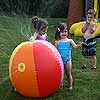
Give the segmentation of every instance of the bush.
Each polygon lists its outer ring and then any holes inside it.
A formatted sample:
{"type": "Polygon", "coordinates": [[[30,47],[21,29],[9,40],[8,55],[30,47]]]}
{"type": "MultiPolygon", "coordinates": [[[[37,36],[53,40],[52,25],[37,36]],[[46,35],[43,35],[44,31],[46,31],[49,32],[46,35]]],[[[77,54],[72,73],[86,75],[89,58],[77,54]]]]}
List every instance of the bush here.
{"type": "Polygon", "coordinates": [[[41,16],[56,17],[60,17],[58,18],[63,17],[64,19],[67,15],[68,11],[68,1],[70,0],[0,0],[0,12],[1,14],[12,15],[30,15],[34,16],[33,15],[41,16]]]}

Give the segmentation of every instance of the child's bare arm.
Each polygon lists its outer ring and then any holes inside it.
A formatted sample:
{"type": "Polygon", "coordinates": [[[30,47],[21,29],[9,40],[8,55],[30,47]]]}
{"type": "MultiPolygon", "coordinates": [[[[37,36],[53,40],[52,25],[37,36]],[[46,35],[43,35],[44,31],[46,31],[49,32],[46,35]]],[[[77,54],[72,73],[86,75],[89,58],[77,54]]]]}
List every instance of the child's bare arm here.
{"type": "Polygon", "coordinates": [[[82,31],[84,34],[87,29],[88,25],[88,23],[84,23],[82,27],[82,31]]]}
{"type": "Polygon", "coordinates": [[[55,43],[55,47],[57,47],[58,41],[56,39],[55,43]]]}
{"type": "Polygon", "coordinates": [[[78,45],[71,39],[70,42],[71,40],[71,45],[75,48],[79,48],[82,44],[82,42],[79,42],[78,45]]]}
{"type": "Polygon", "coordinates": [[[34,33],[33,37],[32,35],[31,38],[30,37],[29,41],[34,41],[37,37],[37,33],[34,33]]]}
{"type": "Polygon", "coordinates": [[[90,27],[90,32],[93,33],[96,31],[97,24],[96,26],[96,24],[92,24],[91,22],[90,27]]]}

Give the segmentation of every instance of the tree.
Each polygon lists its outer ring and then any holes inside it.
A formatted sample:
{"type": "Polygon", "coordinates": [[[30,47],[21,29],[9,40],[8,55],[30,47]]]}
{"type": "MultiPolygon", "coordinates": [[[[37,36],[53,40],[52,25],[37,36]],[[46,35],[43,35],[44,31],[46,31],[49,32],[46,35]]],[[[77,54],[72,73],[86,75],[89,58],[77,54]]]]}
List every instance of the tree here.
{"type": "Polygon", "coordinates": [[[68,4],[67,1],[69,0],[0,0],[0,14],[1,12],[8,15],[14,15],[18,14],[23,15],[33,15],[31,16],[35,15],[40,16],[57,17],[67,17],[68,8],[68,4]]]}
{"type": "Polygon", "coordinates": [[[84,1],[80,0],[69,0],[69,8],[67,21],[68,25],[68,29],[69,29],[71,25],[77,22],[82,21],[82,12],[83,6],[82,2],[84,1]]]}

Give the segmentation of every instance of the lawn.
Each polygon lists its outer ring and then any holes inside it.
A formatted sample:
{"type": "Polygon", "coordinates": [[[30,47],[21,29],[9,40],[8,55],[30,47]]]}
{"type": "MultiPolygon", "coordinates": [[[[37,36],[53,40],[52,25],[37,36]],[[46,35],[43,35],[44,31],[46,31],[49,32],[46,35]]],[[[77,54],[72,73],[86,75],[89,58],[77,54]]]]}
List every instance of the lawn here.
{"type": "MultiPolygon", "coordinates": [[[[27,41],[32,34],[33,32],[30,21],[30,18],[26,17],[20,17],[18,16],[14,17],[0,16],[0,100],[38,100],[37,98],[33,98],[25,97],[17,93],[12,86],[9,76],[9,60],[12,53],[15,47],[19,44],[24,41],[27,41]]],[[[67,88],[67,81],[66,76],[65,74],[64,80],[64,84],[63,88],[58,89],[55,93],[49,96],[44,98],[40,98],[39,100],[100,100],[100,64],[99,60],[100,56],[99,50],[100,52],[100,40],[96,39],[97,43],[97,70],[95,71],[91,71],[92,63],[90,58],[88,58],[88,66],[86,70],[81,70],[81,65],[82,61],[81,59],[82,57],[81,52],[81,48],[77,49],[73,49],[72,52],[73,71],[73,79],[74,77],[73,89],[72,91],[68,91],[67,88]]],[[[48,32],[49,40],[50,42],[54,43],[54,38],[55,28],[51,26],[58,24],[58,23],[66,21],[66,19],[56,19],[46,18],[49,23],[49,28],[48,32]]],[[[79,37],[69,36],[77,43],[82,40],[82,37],[79,37]]]]}

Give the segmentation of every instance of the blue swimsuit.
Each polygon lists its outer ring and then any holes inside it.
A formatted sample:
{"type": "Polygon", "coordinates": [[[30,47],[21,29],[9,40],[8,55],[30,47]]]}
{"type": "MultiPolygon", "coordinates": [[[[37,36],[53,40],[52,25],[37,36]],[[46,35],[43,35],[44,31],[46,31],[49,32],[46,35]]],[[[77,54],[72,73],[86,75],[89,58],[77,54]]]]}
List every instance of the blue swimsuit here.
{"type": "Polygon", "coordinates": [[[66,63],[71,60],[71,51],[72,47],[71,49],[71,43],[68,41],[59,41],[57,47],[58,50],[62,58],[64,64],[68,64],[66,63]]]}

